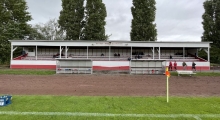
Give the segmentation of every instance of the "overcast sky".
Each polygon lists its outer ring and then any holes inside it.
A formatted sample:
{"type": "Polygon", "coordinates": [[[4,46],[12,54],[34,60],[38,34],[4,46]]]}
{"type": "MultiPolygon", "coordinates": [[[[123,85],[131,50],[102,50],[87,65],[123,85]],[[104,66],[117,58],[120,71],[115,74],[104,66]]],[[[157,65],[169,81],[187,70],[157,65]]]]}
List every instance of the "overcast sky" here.
{"type": "MultiPolygon", "coordinates": [[[[156,20],[155,20],[157,27],[156,27],[158,35],[157,37],[158,41],[201,41],[201,37],[203,32],[203,28],[201,23],[202,21],[202,14],[204,13],[203,2],[206,0],[156,0],[156,9],[157,7],[156,16],[156,20]]],[[[132,5],[132,0],[103,0],[106,6],[107,12],[106,23],[107,21],[106,28],[106,34],[112,34],[109,40],[130,40],[131,21],[132,19],[131,11],[130,9],[132,5]]],[[[28,11],[31,13],[33,20],[28,23],[32,24],[41,23],[45,23],[51,19],[56,18],[58,19],[62,8],[61,4],[61,0],[26,0],[29,8],[28,11]]]]}

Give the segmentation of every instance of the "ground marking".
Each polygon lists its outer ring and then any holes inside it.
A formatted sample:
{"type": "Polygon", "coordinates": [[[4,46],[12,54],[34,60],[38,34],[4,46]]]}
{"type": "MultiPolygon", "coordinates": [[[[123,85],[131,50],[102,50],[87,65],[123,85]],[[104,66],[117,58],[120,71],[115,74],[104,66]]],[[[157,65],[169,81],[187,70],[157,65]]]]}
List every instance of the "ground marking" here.
{"type": "Polygon", "coordinates": [[[220,118],[220,114],[120,114],[102,113],[92,113],[74,112],[26,112],[8,111],[0,111],[0,115],[32,115],[37,115],[54,116],[86,116],[103,117],[144,117],[161,118],[176,118],[180,117],[191,118],[195,118],[197,120],[203,120],[200,118],[220,118]]]}

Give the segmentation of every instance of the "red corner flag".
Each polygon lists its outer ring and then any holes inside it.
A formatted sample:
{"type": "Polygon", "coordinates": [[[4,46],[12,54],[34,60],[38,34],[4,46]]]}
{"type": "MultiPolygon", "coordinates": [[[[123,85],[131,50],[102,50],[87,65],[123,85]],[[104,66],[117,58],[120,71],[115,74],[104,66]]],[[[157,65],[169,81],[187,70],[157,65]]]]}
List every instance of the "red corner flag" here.
{"type": "Polygon", "coordinates": [[[168,77],[170,77],[170,73],[168,69],[168,67],[166,67],[166,70],[165,75],[168,77]]]}

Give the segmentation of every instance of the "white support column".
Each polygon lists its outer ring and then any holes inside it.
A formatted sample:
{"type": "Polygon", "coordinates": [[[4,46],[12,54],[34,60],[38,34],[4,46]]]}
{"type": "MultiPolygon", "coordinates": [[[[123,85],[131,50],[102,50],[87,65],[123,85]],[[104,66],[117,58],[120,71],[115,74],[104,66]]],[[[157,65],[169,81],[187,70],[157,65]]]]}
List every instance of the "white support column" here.
{"type": "Polygon", "coordinates": [[[110,60],[110,59],[111,47],[109,45],[109,62],[110,60]]]}
{"type": "Polygon", "coordinates": [[[61,58],[61,53],[62,49],[61,51],[61,45],[60,47],[60,53],[59,58],[61,58]]]}
{"type": "Polygon", "coordinates": [[[208,48],[207,52],[208,56],[207,55],[208,59],[208,62],[210,62],[210,48],[208,46],[207,50],[208,48]]]}
{"type": "Polygon", "coordinates": [[[37,44],[36,46],[35,53],[35,57],[37,61],[37,57],[38,51],[37,53],[38,48],[37,50],[37,44]]]}
{"type": "Polygon", "coordinates": [[[183,47],[183,59],[185,59],[185,47],[183,47]]]}
{"type": "Polygon", "coordinates": [[[153,48],[153,60],[154,58],[154,46],[153,48]]]}
{"type": "Polygon", "coordinates": [[[196,50],[196,56],[195,57],[199,56],[198,55],[198,47],[196,50]]]}
{"type": "Polygon", "coordinates": [[[13,48],[13,45],[11,45],[11,60],[13,60],[13,53],[18,47],[13,48]]]}
{"type": "Polygon", "coordinates": [[[88,58],[88,45],[87,47],[87,60],[88,58]]]}
{"type": "Polygon", "coordinates": [[[158,50],[159,58],[160,60],[160,54],[161,56],[160,51],[160,46],[159,48],[159,52],[158,50]]]}
{"type": "Polygon", "coordinates": [[[13,60],[13,45],[11,45],[11,60],[13,60]]]}
{"type": "Polygon", "coordinates": [[[67,46],[65,46],[65,58],[67,58],[67,50],[68,52],[67,46]]]}
{"type": "Polygon", "coordinates": [[[132,45],[131,47],[131,60],[132,58],[132,45]]]}

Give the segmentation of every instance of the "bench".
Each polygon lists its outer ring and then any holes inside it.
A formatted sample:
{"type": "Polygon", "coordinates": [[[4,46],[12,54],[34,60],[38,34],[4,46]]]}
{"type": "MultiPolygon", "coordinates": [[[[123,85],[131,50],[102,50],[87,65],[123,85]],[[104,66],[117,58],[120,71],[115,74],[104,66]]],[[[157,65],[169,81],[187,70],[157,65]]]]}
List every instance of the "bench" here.
{"type": "Polygon", "coordinates": [[[191,76],[192,75],[197,73],[193,73],[193,71],[181,70],[177,70],[178,76],[180,76],[180,74],[187,74],[191,76]]]}

